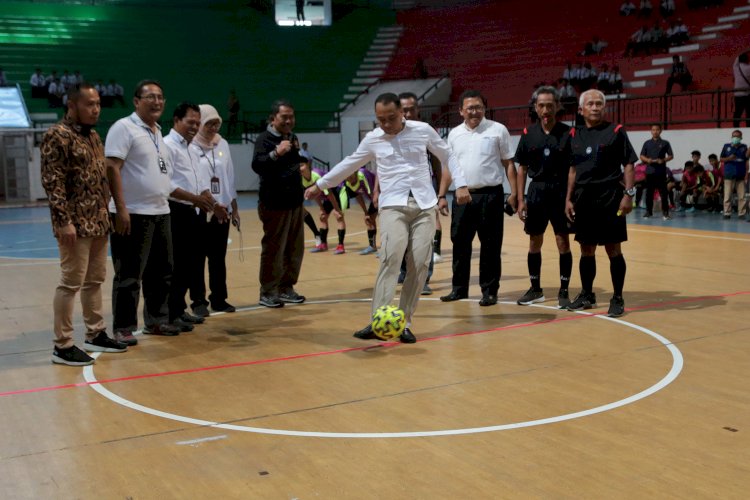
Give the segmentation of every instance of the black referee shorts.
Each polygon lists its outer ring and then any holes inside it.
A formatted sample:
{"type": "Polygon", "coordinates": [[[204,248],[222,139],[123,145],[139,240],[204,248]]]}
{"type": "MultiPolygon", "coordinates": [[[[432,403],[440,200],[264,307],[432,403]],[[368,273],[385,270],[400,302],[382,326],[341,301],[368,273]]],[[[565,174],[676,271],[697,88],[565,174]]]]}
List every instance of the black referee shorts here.
{"type": "Polygon", "coordinates": [[[551,183],[540,181],[533,181],[529,184],[526,196],[526,206],[527,214],[524,227],[525,232],[532,236],[544,234],[550,222],[556,235],[568,234],[572,232],[572,226],[565,214],[566,185],[559,183],[551,183]]]}
{"type": "Polygon", "coordinates": [[[574,230],[576,234],[575,240],[582,244],[589,245],[601,245],[619,243],[627,240],[626,217],[617,215],[624,193],[624,188],[618,182],[604,185],[590,184],[583,186],[576,186],[573,198],[575,215],[574,230]]]}

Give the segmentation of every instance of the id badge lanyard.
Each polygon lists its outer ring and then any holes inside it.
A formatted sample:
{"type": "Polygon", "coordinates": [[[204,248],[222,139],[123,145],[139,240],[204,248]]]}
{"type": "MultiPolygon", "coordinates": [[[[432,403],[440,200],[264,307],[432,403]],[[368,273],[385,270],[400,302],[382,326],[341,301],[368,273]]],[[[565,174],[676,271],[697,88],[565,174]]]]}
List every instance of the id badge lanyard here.
{"type": "MultiPolygon", "coordinates": [[[[156,134],[152,131],[150,127],[143,125],[148,133],[150,138],[156,149],[158,158],[158,166],[161,173],[167,175],[168,171],[166,163],[161,154],[160,149],[159,140],[156,134]]],[[[131,117],[131,121],[137,124],[137,122],[131,117]]]]}
{"type": "Polygon", "coordinates": [[[201,147],[201,151],[208,162],[211,169],[212,176],[210,182],[210,188],[211,194],[220,194],[221,192],[220,180],[216,174],[216,161],[214,152],[214,148],[211,149],[211,159],[209,159],[207,154],[205,150],[201,147]]]}

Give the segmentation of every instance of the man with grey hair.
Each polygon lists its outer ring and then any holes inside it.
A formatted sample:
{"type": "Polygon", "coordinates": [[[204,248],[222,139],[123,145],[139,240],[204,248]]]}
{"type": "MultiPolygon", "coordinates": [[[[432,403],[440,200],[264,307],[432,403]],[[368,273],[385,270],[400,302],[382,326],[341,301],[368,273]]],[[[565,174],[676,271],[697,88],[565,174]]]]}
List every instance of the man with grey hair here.
{"type": "Polygon", "coordinates": [[[624,301],[622,295],[626,270],[626,265],[621,249],[621,243],[627,240],[626,215],[631,212],[635,193],[633,164],[638,159],[623,127],[604,120],[606,98],[599,90],[588,90],[582,94],[579,100],[579,112],[585,122],[571,130],[571,165],[569,170],[566,200],[566,214],[571,222],[575,223],[576,240],[581,245],[581,256],[579,264],[582,286],[582,291],[567,307],[571,312],[596,307],[596,298],[593,292],[593,282],[596,275],[596,264],[595,253],[598,245],[604,245],[610,261],[610,270],[614,291],[608,313],[609,317],[618,317],[624,314],[624,301]]]}
{"type": "Polygon", "coordinates": [[[524,229],[531,239],[527,259],[531,288],[516,302],[522,306],[545,301],[540,281],[542,259],[541,252],[544,236],[548,223],[552,224],[559,253],[560,283],[558,302],[561,309],[569,304],[568,287],[573,263],[569,239],[571,225],[565,215],[565,202],[568,171],[570,167],[570,127],[557,121],[556,117],[561,108],[560,95],[553,86],[541,86],[533,93],[532,98],[539,121],[524,129],[515,156],[519,171],[517,175],[518,211],[519,218],[524,222],[524,229]],[[527,173],[531,181],[524,201],[527,173]]]}

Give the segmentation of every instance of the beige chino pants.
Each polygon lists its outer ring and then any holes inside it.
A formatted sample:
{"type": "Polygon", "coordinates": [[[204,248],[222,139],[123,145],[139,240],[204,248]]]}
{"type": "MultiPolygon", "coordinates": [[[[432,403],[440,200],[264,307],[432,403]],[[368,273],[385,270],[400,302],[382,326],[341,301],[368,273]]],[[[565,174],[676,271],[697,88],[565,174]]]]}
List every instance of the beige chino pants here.
{"type": "Polygon", "coordinates": [[[79,290],[87,341],[93,339],[105,326],[102,309],[102,295],[101,288],[106,276],[107,248],[108,236],[100,237],[78,238],[73,246],[58,245],[60,254],[61,274],[60,282],[56,289],[53,301],[54,321],[53,329],[55,347],[65,349],[74,345],[73,313],[76,294],[79,290]]]}
{"type": "Polygon", "coordinates": [[[432,245],[435,232],[436,206],[424,210],[419,207],[414,199],[410,197],[406,207],[385,207],[378,212],[381,229],[381,247],[379,252],[380,266],[377,276],[373,293],[372,312],[381,306],[389,304],[394,296],[401,264],[406,252],[407,269],[406,276],[400,295],[399,306],[405,313],[407,326],[411,326],[412,318],[417,306],[420,295],[426,280],[432,253],[432,245]]]}

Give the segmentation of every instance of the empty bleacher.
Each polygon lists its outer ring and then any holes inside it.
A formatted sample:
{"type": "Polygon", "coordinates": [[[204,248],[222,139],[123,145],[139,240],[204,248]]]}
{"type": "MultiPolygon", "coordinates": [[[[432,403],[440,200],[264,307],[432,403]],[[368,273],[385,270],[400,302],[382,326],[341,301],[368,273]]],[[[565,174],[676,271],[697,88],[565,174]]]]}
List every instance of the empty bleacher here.
{"type": "MultiPolygon", "coordinates": [[[[386,73],[389,78],[410,77],[417,59],[423,58],[430,75],[449,73],[453,81],[453,100],[466,88],[478,88],[486,94],[492,106],[515,106],[527,103],[536,82],[552,82],[561,76],[566,61],[580,62],[589,61],[596,68],[603,63],[619,65],[625,83],[643,79],[641,86],[627,89],[628,96],[663,94],[671,61],[654,64],[653,59],[670,59],[671,53],[626,58],[622,57],[628,37],[643,24],[652,25],[659,17],[658,4],[648,20],[638,19],[634,16],[623,18],[618,15],[619,2],[582,1],[565,3],[564,7],[539,4],[532,7],[524,0],[479,1],[470,6],[410,9],[399,13],[398,21],[404,28],[399,46],[386,73]],[[595,34],[609,43],[601,55],[584,57],[578,55],[595,34]],[[664,68],[665,74],[636,78],[635,71],[664,68]]],[[[697,45],[677,50],[686,59],[695,79],[692,89],[698,90],[733,87],[731,64],[737,54],[748,47],[747,23],[742,16],[734,16],[724,23],[720,19],[733,15],[736,7],[745,8],[748,0],[726,0],[721,6],[689,11],[685,1],[678,0],[676,17],[681,17],[693,35],[717,34],[715,38],[700,37],[690,43],[697,45]],[[712,31],[717,24],[730,24],[727,30],[712,31]]]]}
{"type": "Polygon", "coordinates": [[[134,83],[143,78],[155,78],[164,85],[168,111],[182,99],[213,103],[221,112],[225,112],[229,89],[236,89],[243,111],[267,110],[274,99],[286,97],[294,102],[299,112],[326,111],[331,114],[311,113],[321,123],[303,124],[310,128],[325,128],[346,90],[379,26],[394,24],[393,11],[376,8],[354,8],[329,28],[282,28],[275,25],[272,14],[248,7],[248,2],[228,0],[221,2],[188,2],[178,6],[152,2],[130,5],[108,2],[104,5],[81,5],[74,3],[3,2],[0,11],[0,63],[9,81],[21,83],[31,112],[48,112],[46,100],[30,99],[29,79],[35,67],[41,67],[45,75],[55,68],[60,76],[64,70],[79,71],[90,81],[115,79],[124,86],[127,108],[104,109],[101,121],[106,124],[120,118],[132,108],[129,103],[134,83]]]}

